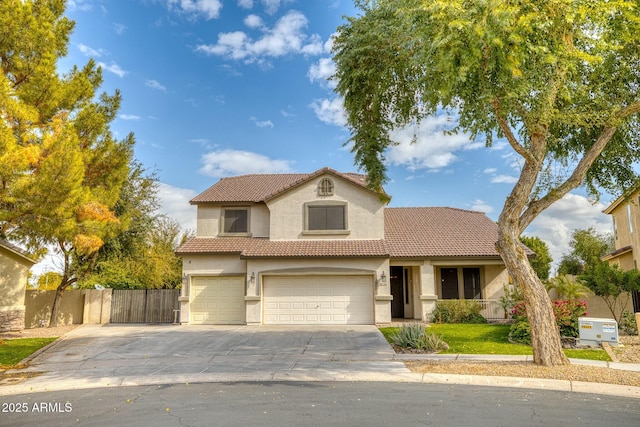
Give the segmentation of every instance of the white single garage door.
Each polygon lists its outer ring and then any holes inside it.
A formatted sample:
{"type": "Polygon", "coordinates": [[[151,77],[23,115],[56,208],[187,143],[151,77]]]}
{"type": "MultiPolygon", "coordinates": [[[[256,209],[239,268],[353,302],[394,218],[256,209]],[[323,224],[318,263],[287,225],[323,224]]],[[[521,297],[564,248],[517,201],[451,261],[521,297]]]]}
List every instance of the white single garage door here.
{"type": "Polygon", "coordinates": [[[373,288],[371,276],[269,276],[264,279],[263,293],[263,324],[374,324],[373,305],[373,288]]]}
{"type": "Polygon", "coordinates": [[[244,277],[222,277],[193,277],[191,281],[190,324],[245,324],[244,277]]]}

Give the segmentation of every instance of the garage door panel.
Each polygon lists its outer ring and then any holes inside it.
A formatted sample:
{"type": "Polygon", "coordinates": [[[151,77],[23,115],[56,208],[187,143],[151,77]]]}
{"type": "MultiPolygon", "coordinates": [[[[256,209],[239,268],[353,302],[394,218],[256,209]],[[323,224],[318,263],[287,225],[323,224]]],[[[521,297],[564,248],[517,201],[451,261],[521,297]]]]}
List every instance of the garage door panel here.
{"type": "Polygon", "coordinates": [[[373,291],[372,278],[368,276],[282,276],[280,277],[266,277],[264,284],[263,319],[264,324],[373,324],[373,291]]]}
{"type": "Polygon", "coordinates": [[[191,324],[244,324],[245,309],[244,298],[244,281],[243,277],[196,277],[192,279],[191,290],[191,324]]]}

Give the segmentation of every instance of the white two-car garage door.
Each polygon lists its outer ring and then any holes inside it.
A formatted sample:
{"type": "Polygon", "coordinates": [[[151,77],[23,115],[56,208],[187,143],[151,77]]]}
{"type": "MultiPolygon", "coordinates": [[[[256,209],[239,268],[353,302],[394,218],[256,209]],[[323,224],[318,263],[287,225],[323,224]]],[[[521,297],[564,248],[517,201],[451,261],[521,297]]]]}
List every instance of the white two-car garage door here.
{"type": "Polygon", "coordinates": [[[263,324],[370,324],[374,324],[373,305],[373,288],[371,276],[268,276],[264,278],[263,289],[263,324]]]}
{"type": "Polygon", "coordinates": [[[233,276],[221,277],[193,277],[191,283],[190,320],[191,324],[245,324],[244,277],[233,276]]]}

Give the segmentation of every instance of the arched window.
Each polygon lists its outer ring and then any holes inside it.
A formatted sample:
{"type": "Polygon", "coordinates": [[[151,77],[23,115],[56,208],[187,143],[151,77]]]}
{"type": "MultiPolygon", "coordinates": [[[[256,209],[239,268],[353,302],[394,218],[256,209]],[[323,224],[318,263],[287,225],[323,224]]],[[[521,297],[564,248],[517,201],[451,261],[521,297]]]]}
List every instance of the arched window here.
{"type": "Polygon", "coordinates": [[[323,178],[320,182],[318,186],[318,195],[321,196],[329,196],[333,195],[334,189],[334,185],[332,181],[328,178],[323,178]]]}

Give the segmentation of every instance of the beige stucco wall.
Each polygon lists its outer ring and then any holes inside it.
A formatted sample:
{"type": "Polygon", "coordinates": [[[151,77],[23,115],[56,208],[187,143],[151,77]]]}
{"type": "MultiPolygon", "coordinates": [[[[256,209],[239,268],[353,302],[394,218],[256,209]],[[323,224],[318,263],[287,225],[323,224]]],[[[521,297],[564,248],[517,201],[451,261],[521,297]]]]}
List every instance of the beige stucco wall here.
{"type": "Polygon", "coordinates": [[[197,228],[196,233],[198,237],[216,237],[221,231],[221,226],[220,222],[223,208],[235,208],[240,207],[249,209],[249,232],[252,237],[268,237],[269,233],[269,210],[265,204],[241,205],[228,204],[220,205],[207,205],[203,204],[198,206],[197,211],[197,228]]]}
{"type": "MultiPolygon", "coordinates": [[[[49,291],[27,290],[25,300],[26,309],[25,324],[25,328],[39,328],[41,321],[48,325],[51,312],[51,308],[54,300],[56,291],[49,291]]],[[[59,325],[78,324],[83,323],[84,303],[84,292],[81,290],[71,290],[63,292],[59,312],[58,321],[59,325]]]]}
{"type": "Polygon", "coordinates": [[[620,264],[621,268],[626,270],[636,268],[640,260],[640,196],[640,192],[635,192],[626,202],[622,202],[612,210],[610,214],[612,218],[612,227],[614,231],[614,239],[615,249],[620,249],[630,245],[635,249],[632,254],[626,254],[616,259],[615,262],[620,264]]]}
{"type": "Polygon", "coordinates": [[[330,176],[334,184],[334,196],[321,197],[317,195],[317,187],[320,180],[327,176],[323,175],[266,202],[270,212],[270,239],[275,240],[318,239],[384,239],[384,205],[375,194],[359,187],[350,182],[334,176],[330,176]],[[318,201],[343,203],[347,204],[347,226],[350,233],[322,234],[310,234],[304,233],[305,225],[305,204],[318,201]]]}
{"type": "MultiPolygon", "coordinates": [[[[611,311],[601,297],[595,296],[591,296],[586,298],[580,298],[587,302],[587,307],[588,317],[603,318],[613,318],[611,311]]],[[[618,318],[621,318],[621,314],[625,311],[633,312],[633,304],[630,296],[627,292],[620,296],[616,312],[618,318]],[[623,300],[626,304],[622,305],[623,300]]]]}
{"type": "Polygon", "coordinates": [[[26,261],[17,255],[1,246],[0,247],[0,307],[5,306],[24,306],[25,291],[27,282],[28,271],[33,264],[26,261]]]}
{"type": "Polygon", "coordinates": [[[484,299],[498,299],[504,295],[504,286],[509,284],[509,274],[504,265],[486,265],[484,268],[484,279],[485,287],[483,295],[484,299]]]}
{"type": "Polygon", "coordinates": [[[20,330],[25,328],[25,292],[29,269],[34,263],[20,256],[0,245],[0,330],[20,330]]]}

